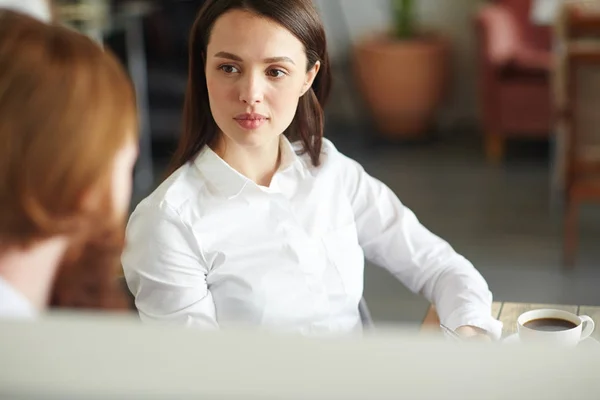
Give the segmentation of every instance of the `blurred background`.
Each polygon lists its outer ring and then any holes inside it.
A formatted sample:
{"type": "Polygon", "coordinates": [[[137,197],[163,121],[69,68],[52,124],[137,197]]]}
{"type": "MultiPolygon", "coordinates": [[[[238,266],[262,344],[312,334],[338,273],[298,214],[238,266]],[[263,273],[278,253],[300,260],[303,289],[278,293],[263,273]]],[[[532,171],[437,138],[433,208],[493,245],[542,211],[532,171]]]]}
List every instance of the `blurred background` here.
{"type": "MultiPolygon", "coordinates": [[[[600,305],[600,247],[597,240],[600,235],[600,182],[595,120],[600,86],[600,18],[593,1],[529,0],[315,0],[326,26],[335,79],[332,97],[326,109],[326,135],[343,152],[360,162],[369,173],[387,184],[427,227],[450,243],[482,272],[498,301],[600,305]]],[[[117,53],[128,67],[138,91],[142,123],[141,152],[136,171],[136,186],[132,208],[160,182],[179,135],[186,79],[188,31],[203,0],[76,0],[59,0],[57,10],[61,19],[100,41],[117,53]]],[[[428,306],[425,299],[410,293],[378,266],[367,267],[365,295],[376,322],[420,322],[428,306]]]]}

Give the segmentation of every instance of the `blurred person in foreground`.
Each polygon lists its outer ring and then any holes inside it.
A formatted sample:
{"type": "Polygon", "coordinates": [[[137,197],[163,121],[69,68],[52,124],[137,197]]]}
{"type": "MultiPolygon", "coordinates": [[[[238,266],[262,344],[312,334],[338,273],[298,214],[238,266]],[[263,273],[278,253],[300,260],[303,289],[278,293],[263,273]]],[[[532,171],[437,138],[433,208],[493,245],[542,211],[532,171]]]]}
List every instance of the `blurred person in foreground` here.
{"type": "Polygon", "coordinates": [[[117,59],[86,37],[61,26],[46,24],[23,14],[2,10],[0,14],[0,317],[33,317],[49,306],[76,308],[119,308],[127,305],[116,279],[123,242],[124,223],[129,205],[133,167],[137,153],[137,121],[133,87],[117,59]]]}
{"type": "Polygon", "coordinates": [[[386,185],[367,174],[358,163],[340,153],[330,141],[323,138],[323,109],[330,87],[331,75],[324,28],[311,0],[208,0],[198,15],[191,33],[189,78],[185,103],[185,128],[173,160],[172,173],[132,214],[127,229],[127,244],[121,261],[142,320],[215,329],[239,324],[310,335],[348,334],[362,330],[358,306],[363,293],[364,257],[385,268],[414,292],[422,293],[436,305],[442,322],[466,337],[499,338],[502,324],[491,316],[492,296],[484,279],[467,259],[456,253],[448,243],[427,230],[386,185]]]}

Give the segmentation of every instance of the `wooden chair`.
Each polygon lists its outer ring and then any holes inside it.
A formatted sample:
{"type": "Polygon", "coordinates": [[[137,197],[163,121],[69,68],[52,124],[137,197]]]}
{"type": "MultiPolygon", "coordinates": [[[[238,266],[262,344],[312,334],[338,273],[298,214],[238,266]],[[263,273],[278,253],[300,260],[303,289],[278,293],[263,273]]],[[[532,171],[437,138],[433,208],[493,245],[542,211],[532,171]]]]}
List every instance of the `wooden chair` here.
{"type": "Polygon", "coordinates": [[[565,52],[567,70],[565,78],[566,102],[560,116],[566,125],[565,146],[565,178],[564,182],[565,196],[564,235],[564,265],[570,268],[574,267],[578,245],[579,209],[583,202],[600,202],[600,159],[597,155],[591,154],[589,145],[583,137],[578,116],[582,104],[580,97],[578,78],[582,67],[596,66],[600,75],[600,12],[586,13],[574,7],[567,6],[564,11],[564,39],[567,43],[565,52]],[[592,38],[586,42],[581,41],[592,38]]]}

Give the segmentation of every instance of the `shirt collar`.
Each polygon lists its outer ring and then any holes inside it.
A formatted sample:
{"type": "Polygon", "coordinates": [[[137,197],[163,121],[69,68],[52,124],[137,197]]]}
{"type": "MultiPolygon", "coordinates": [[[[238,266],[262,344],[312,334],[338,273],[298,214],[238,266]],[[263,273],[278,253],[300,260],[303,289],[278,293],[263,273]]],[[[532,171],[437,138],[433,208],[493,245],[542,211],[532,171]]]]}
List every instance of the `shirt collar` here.
{"type": "MultiPolygon", "coordinates": [[[[205,146],[198,154],[195,159],[194,163],[208,181],[221,192],[229,198],[237,196],[248,185],[253,185],[259,187],[254,182],[237,171],[233,168],[214,152],[209,146],[205,146]]],[[[280,152],[281,156],[280,165],[277,173],[285,171],[291,168],[301,168],[302,163],[293,146],[284,135],[280,135],[280,152]]]]}
{"type": "Polygon", "coordinates": [[[294,165],[298,166],[300,164],[300,160],[293,146],[289,141],[285,135],[280,135],[280,152],[281,156],[280,165],[278,171],[279,172],[287,170],[290,167],[294,165]]]}

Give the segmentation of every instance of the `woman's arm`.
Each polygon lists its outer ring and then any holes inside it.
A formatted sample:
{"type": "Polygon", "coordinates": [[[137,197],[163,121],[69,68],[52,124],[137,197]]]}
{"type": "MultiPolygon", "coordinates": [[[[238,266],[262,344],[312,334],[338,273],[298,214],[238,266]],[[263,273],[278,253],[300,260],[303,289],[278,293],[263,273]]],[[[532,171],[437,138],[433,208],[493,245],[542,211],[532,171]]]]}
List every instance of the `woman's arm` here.
{"type": "MultiPolygon", "coordinates": [[[[344,177],[344,184],[353,208],[360,243],[367,259],[387,269],[413,292],[422,294],[436,306],[440,318],[443,324],[454,330],[460,327],[470,326],[482,329],[497,338],[501,335],[502,324],[491,316],[492,295],[485,280],[469,261],[454,251],[448,243],[432,233],[423,226],[412,211],[403,205],[397,197],[386,185],[367,174],[359,164],[337,152],[331,156],[340,157],[341,173],[344,177]]],[[[473,330],[467,329],[468,334],[473,330]]]]}
{"type": "Polygon", "coordinates": [[[121,259],[128,286],[135,297],[135,303],[142,320],[146,322],[160,322],[207,328],[218,328],[214,303],[206,281],[208,268],[191,228],[182,221],[177,213],[166,206],[153,207],[142,203],[133,213],[127,227],[126,236],[127,244],[121,259]]]}

